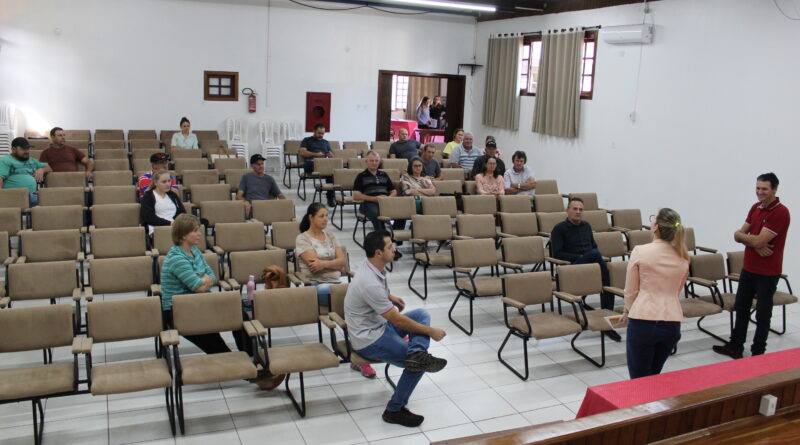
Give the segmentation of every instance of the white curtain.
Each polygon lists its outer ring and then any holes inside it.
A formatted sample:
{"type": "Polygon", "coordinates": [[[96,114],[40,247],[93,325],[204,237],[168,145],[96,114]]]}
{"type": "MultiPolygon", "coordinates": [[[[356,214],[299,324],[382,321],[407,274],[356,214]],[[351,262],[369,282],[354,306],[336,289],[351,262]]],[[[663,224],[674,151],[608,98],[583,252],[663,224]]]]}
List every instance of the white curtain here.
{"type": "Polygon", "coordinates": [[[519,121],[519,94],[517,84],[519,59],[522,42],[522,37],[518,35],[507,37],[490,37],[488,44],[488,54],[486,72],[486,84],[484,92],[483,125],[513,130],[517,130],[519,121]]]}
{"type": "Polygon", "coordinates": [[[551,31],[542,36],[542,53],[539,72],[533,126],[533,131],[538,133],[569,138],[576,138],[579,131],[580,101],[580,73],[584,31],[579,30],[566,32],[551,31]]]}

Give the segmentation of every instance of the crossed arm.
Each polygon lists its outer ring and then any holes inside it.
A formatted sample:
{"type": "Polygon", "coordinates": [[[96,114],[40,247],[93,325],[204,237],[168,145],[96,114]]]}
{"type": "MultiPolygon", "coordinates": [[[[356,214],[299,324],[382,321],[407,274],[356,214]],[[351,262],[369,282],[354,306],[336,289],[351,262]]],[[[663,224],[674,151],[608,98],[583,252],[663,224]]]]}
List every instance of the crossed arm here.
{"type": "Polygon", "coordinates": [[[775,233],[765,228],[762,229],[758,235],[753,235],[749,234],[751,226],[749,223],[745,223],[741,228],[734,233],[734,240],[739,243],[743,244],[756,250],[756,251],[761,257],[773,255],[772,246],[770,243],[776,235],[775,233]]]}

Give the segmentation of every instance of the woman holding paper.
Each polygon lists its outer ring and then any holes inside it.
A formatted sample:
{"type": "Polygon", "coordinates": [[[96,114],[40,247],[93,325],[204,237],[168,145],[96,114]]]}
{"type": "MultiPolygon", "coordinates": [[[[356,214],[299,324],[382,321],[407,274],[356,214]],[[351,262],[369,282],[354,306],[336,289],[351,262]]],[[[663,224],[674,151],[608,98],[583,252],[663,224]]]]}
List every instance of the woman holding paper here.
{"type": "Polygon", "coordinates": [[[685,231],[678,213],[668,208],[661,208],[658,213],[650,218],[651,224],[650,229],[654,235],[654,242],[635,247],[631,254],[628,264],[625,289],[625,307],[622,321],[628,322],[627,341],[627,361],[630,379],[659,374],[668,357],[680,338],[680,326],[683,316],[679,296],[688,276],[689,266],[689,256],[684,243],[685,231]]]}

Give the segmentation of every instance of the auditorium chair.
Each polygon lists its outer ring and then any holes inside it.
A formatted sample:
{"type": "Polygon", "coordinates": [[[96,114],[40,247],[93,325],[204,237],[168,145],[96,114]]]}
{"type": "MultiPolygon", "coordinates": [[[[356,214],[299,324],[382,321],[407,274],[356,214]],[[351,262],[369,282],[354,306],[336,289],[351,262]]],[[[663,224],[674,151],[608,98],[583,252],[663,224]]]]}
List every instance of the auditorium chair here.
{"type": "Polygon", "coordinates": [[[397,196],[378,200],[379,214],[377,219],[383,222],[386,228],[390,233],[392,240],[396,242],[408,241],[411,237],[411,230],[407,229],[396,230],[392,228],[392,222],[399,220],[411,220],[416,213],[415,197],[411,196],[397,196]]]}
{"type": "Polygon", "coordinates": [[[131,151],[131,157],[133,160],[144,159],[149,163],[150,158],[153,154],[164,153],[166,152],[162,149],[156,148],[133,148],[131,151]]]}
{"type": "Polygon", "coordinates": [[[84,234],[87,229],[85,225],[85,207],[81,205],[56,205],[52,206],[36,206],[31,209],[31,227],[34,231],[45,230],[78,229],[84,234]]]}
{"type": "Polygon", "coordinates": [[[354,149],[346,149],[348,148],[340,150],[332,150],[334,158],[338,158],[343,160],[345,168],[347,164],[347,159],[356,158],[361,154],[358,150],[354,149]]]}
{"type": "Polygon", "coordinates": [[[97,161],[102,160],[117,159],[121,159],[128,160],[128,152],[123,149],[107,149],[105,150],[96,150],[93,155],[94,159],[97,161]]]}
{"type": "Polygon", "coordinates": [[[623,261],[627,255],[627,247],[625,244],[622,233],[618,232],[595,232],[593,235],[594,240],[600,253],[606,261],[610,261],[619,256],[623,261]]]}
{"type": "Polygon", "coordinates": [[[503,306],[504,322],[509,331],[500,346],[497,355],[500,362],[522,380],[528,380],[530,373],[530,369],[527,344],[530,339],[540,340],[578,334],[582,331],[582,327],[576,321],[561,314],[561,303],[563,302],[570,306],[575,317],[578,312],[577,303],[567,296],[553,291],[551,277],[546,271],[504,275],[502,280],[503,306]],[[502,357],[502,353],[512,335],[522,340],[524,364],[524,372],[518,371],[502,357]],[[508,308],[516,309],[518,316],[509,319],[508,308]],[[541,305],[541,312],[532,313],[536,305],[541,305]],[[558,313],[554,308],[554,300],[558,300],[558,313]],[[551,311],[546,311],[548,305],[551,311]]]}
{"type": "Polygon", "coordinates": [[[70,130],[68,128],[65,132],[65,140],[76,140],[91,141],[91,135],[90,130],[70,130]]]}
{"type": "Polygon", "coordinates": [[[633,230],[631,231],[623,232],[626,238],[627,242],[627,249],[628,247],[627,255],[631,255],[630,254],[636,246],[649,243],[653,241],[654,237],[653,233],[648,230],[633,230]]]}
{"type": "Polygon", "coordinates": [[[517,273],[524,272],[525,266],[531,266],[531,272],[535,272],[541,270],[547,270],[545,261],[546,257],[544,247],[544,238],[537,236],[520,236],[522,237],[504,238],[500,244],[502,261],[497,264],[502,267],[505,274],[509,269],[517,273]]]}
{"type": "Polygon", "coordinates": [[[563,199],[561,195],[551,194],[550,195],[537,193],[534,197],[534,205],[536,213],[551,213],[564,212],[565,208],[563,199]]]}
{"type": "Polygon", "coordinates": [[[270,245],[267,241],[263,225],[257,222],[249,221],[251,222],[233,223],[222,223],[218,224],[214,232],[213,239],[213,251],[219,255],[222,263],[226,263],[227,255],[231,252],[244,251],[265,250],[270,245]]]}
{"type": "MultiPolygon", "coordinates": [[[[87,180],[84,172],[50,172],[45,175],[45,187],[49,188],[52,187],[87,187],[87,180]]],[[[127,170],[127,161],[126,166],[122,170],[127,170]]],[[[96,170],[96,163],[95,168],[96,170]]]]}
{"type": "Polygon", "coordinates": [[[26,213],[30,211],[30,204],[29,200],[30,196],[28,188],[0,188],[0,208],[19,208],[21,212],[26,213]]]}
{"type": "MultiPolygon", "coordinates": [[[[199,159],[203,158],[202,153],[199,149],[172,148],[171,148],[166,151],[170,154],[170,159],[174,162],[179,159],[199,159]]],[[[208,162],[206,159],[206,163],[208,162]]]]}
{"type": "Polygon", "coordinates": [[[104,160],[96,160],[94,164],[94,171],[112,171],[130,170],[130,164],[128,159],[106,159],[104,160]]]}
{"type": "Polygon", "coordinates": [[[335,205],[331,211],[330,218],[331,223],[339,230],[343,230],[343,215],[345,206],[352,205],[354,214],[357,213],[357,206],[360,202],[353,199],[352,194],[356,176],[360,175],[360,170],[348,169],[335,169],[333,173],[333,188],[339,194],[335,198],[335,205]],[[338,210],[339,214],[339,224],[336,226],[335,217],[338,210]]]}
{"type": "Polygon", "coordinates": [[[366,154],[370,148],[368,143],[364,141],[343,141],[343,148],[346,150],[355,150],[359,156],[366,156],[366,154]]]}
{"type": "Polygon", "coordinates": [[[453,180],[437,180],[432,182],[436,190],[436,195],[461,195],[463,192],[463,181],[453,180]]]}
{"type": "Polygon", "coordinates": [[[95,129],[95,135],[94,140],[98,141],[103,140],[120,140],[124,141],[125,139],[124,131],[120,129],[95,129]]]}
{"type": "Polygon", "coordinates": [[[477,186],[475,181],[473,180],[465,180],[463,186],[464,194],[467,195],[477,195],[477,186]]]}
{"type": "Polygon", "coordinates": [[[432,266],[452,266],[452,257],[450,252],[440,250],[453,239],[452,223],[449,215],[412,215],[411,234],[410,240],[414,264],[407,281],[409,289],[423,300],[428,298],[428,268],[432,266]],[[421,294],[412,284],[413,277],[418,267],[422,267],[424,288],[421,294]],[[436,246],[433,251],[429,242],[434,242],[436,246]]]}
{"type": "MultiPolygon", "coordinates": [[[[473,310],[473,302],[475,298],[502,295],[502,281],[499,275],[497,254],[493,254],[496,250],[494,240],[487,238],[482,239],[457,239],[452,241],[451,246],[454,285],[458,292],[448,312],[448,319],[467,335],[471,335],[474,329],[473,310]],[[453,313],[460,298],[465,297],[469,303],[469,325],[468,329],[454,319],[453,313]],[[489,268],[491,276],[477,276],[478,272],[481,267],[489,268]]],[[[481,216],[479,215],[458,215],[461,216],[481,216]]]]}
{"type": "Polygon", "coordinates": [[[590,224],[593,232],[607,232],[611,231],[611,225],[608,218],[608,213],[604,210],[592,210],[588,211],[584,211],[582,215],[582,220],[590,224]]]}
{"type": "Polygon", "coordinates": [[[30,150],[30,152],[29,157],[35,159],[40,160],[42,154],[44,150],[30,150]]]}
{"type": "Polygon", "coordinates": [[[138,138],[134,139],[129,137],[129,143],[132,154],[139,150],[157,150],[161,152],[165,152],[164,151],[161,146],[161,142],[156,138],[138,138]]]}
{"type": "Polygon", "coordinates": [[[96,140],[91,143],[93,153],[95,156],[97,151],[111,150],[116,150],[125,149],[125,144],[124,140],[96,140]]]}
{"type": "Polygon", "coordinates": [[[642,224],[641,210],[637,209],[620,209],[616,210],[610,210],[612,229],[623,232],[624,233],[630,231],[643,230],[649,230],[649,225],[642,224]]]}
{"type": "Polygon", "coordinates": [[[84,239],[80,231],[72,229],[64,230],[45,230],[41,231],[25,230],[19,232],[19,255],[15,264],[52,262],[59,261],[71,261],[76,262],[80,283],[83,283],[83,266],[85,259],[84,239]]]}
{"type": "Polygon", "coordinates": [[[336,152],[334,151],[340,150],[342,149],[339,141],[329,141],[331,151],[336,152]]]}
{"type": "Polygon", "coordinates": [[[583,200],[583,206],[584,212],[589,211],[596,211],[600,210],[605,212],[606,210],[599,207],[598,199],[596,193],[571,193],[565,196],[567,198],[567,202],[574,198],[579,198],[583,200]]]}
{"type": "Polygon", "coordinates": [[[495,225],[495,219],[494,215],[482,214],[460,214],[456,216],[456,239],[490,239],[494,240],[500,235],[495,225]]]}
{"type": "Polygon", "coordinates": [[[144,296],[160,295],[160,288],[157,284],[155,273],[154,259],[149,256],[138,256],[133,257],[90,259],[88,273],[89,285],[83,288],[86,300],[91,302],[95,294],[100,294],[108,296],[108,294],[137,293],[144,293],[144,296]]]}
{"type": "MultiPolygon", "coordinates": [[[[422,197],[422,209],[424,215],[446,215],[451,218],[451,222],[458,214],[456,197],[452,196],[437,196],[433,197],[422,197]]],[[[442,181],[435,181],[435,185],[442,181]]]]}
{"type": "Polygon", "coordinates": [[[533,205],[532,197],[530,195],[520,194],[515,195],[501,195],[497,197],[499,206],[499,211],[506,213],[533,213],[532,205],[533,205]]]}
{"type": "Polygon", "coordinates": [[[217,225],[221,223],[241,223],[246,221],[246,216],[243,201],[237,200],[227,200],[225,201],[206,201],[199,205],[199,216],[207,221],[212,233],[217,225]]]}
{"type": "Polygon", "coordinates": [[[50,139],[36,139],[28,138],[28,142],[32,151],[30,156],[33,157],[33,150],[36,150],[40,152],[50,147],[51,143],[50,139]]]}
{"type": "Polygon", "coordinates": [[[284,143],[284,147],[283,151],[284,159],[283,158],[284,167],[283,182],[284,186],[291,188],[292,187],[291,178],[291,171],[296,169],[299,176],[304,167],[304,162],[298,153],[300,147],[301,141],[297,140],[286,140],[284,143]]]}
{"type": "Polygon", "coordinates": [[[265,267],[270,266],[277,266],[288,273],[288,267],[286,253],[285,249],[273,249],[269,250],[246,251],[232,252],[227,256],[227,261],[224,268],[226,272],[225,279],[232,289],[240,292],[246,289],[249,275],[253,275],[256,285],[264,283],[263,278],[263,272],[265,267]]]}
{"type": "Polygon", "coordinates": [[[228,185],[232,193],[237,192],[241,181],[242,176],[252,171],[251,169],[236,169],[226,168],[224,175],[224,183],[228,185]]]}
{"type": "Polygon", "coordinates": [[[128,134],[127,136],[128,140],[157,140],[156,130],[149,129],[147,130],[128,130],[128,134]]]}
{"type": "MultiPolygon", "coordinates": [[[[269,249],[283,249],[290,253],[290,257],[293,259],[294,267],[293,272],[297,272],[297,255],[294,254],[294,250],[296,245],[296,237],[300,234],[298,221],[290,221],[288,222],[274,222],[272,225],[272,229],[270,232],[270,238],[269,249]]],[[[287,274],[289,271],[287,268],[287,274]]]]}
{"type": "Polygon", "coordinates": [[[544,213],[536,212],[537,217],[539,229],[539,235],[544,236],[549,238],[554,226],[566,220],[566,212],[544,213]]]}
{"type": "Polygon", "coordinates": [[[559,194],[557,180],[549,179],[542,179],[536,181],[535,194],[542,195],[559,194]]]}
{"type": "Polygon", "coordinates": [[[135,182],[135,178],[130,170],[121,170],[117,171],[109,171],[93,172],[93,178],[92,182],[95,187],[102,186],[113,186],[130,185],[135,182]]]}
{"type": "MultiPolygon", "coordinates": [[[[238,170],[247,169],[248,166],[244,158],[239,158],[236,157],[232,158],[221,158],[213,160],[212,164],[214,169],[218,170],[220,174],[220,179],[225,179],[226,174],[228,170],[238,170]]],[[[236,185],[238,186],[238,182],[236,185]]]]}
{"type": "Polygon", "coordinates": [[[400,180],[402,173],[406,172],[405,168],[401,170],[399,169],[391,169],[381,168],[381,171],[385,172],[389,177],[393,184],[399,187],[400,180]]]}
{"type": "Polygon", "coordinates": [[[202,207],[203,203],[211,201],[231,201],[232,199],[230,188],[227,184],[198,184],[194,186],[191,196],[193,207],[202,207]]]}
{"type": "Polygon", "coordinates": [[[404,158],[397,158],[393,159],[387,158],[385,159],[381,159],[381,164],[380,169],[385,170],[396,169],[406,173],[408,166],[408,160],[404,158]]]}
{"type": "Polygon", "coordinates": [[[346,168],[354,170],[358,170],[359,173],[365,169],[366,169],[366,158],[349,158],[346,162],[346,168]]]}
{"type": "MultiPolygon", "coordinates": [[[[314,190],[314,194],[311,201],[316,203],[318,195],[320,202],[323,202],[323,193],[336,190],[333,181],[333,177],[335,170],[344,168],[344,159],[340,158],[316,158],[313,160],[314,166],[314,170],[311,174],[314,190]],[[329,178],[332,183],[326,183],[329,178]]],[[[305,190],[304,175],[300,180],[303,184],[303,193],[300,197],[300,189],[298,185],[298,196],[305,200],[306,195],[305,190]]]]}
{"type": "Polygon", "coordinates": [[[214,130],[199,130],[193,131],[196,135],[196,136],[199,141],[206,140],[218,140],[220,139],[218,131],[214,130]]]}
{"type": "Polygon", "coordinates": [[[175,158],[173,164],[174,164],[174,168],[178,175],[181,177],[186,170],[201,170],[208,169],[209,164],[207,159],[201,158],[175,158]]]}
{"type": "Polygon", "coordinates": [[[18,208],[0,208],[0,232],[4,232],[11,236],[16,236],[19,231],[23,229],[23,219],[21,210],[18,208]]]}
{"type": "Polygon", "coordinates": [[[95,186],[92,191],[93,200],[92,201],[94,205],[111,204],[131,204],[138,203],[138,199],[139,197],[137,187],[133,185],[120,185],[118,186],[95,186]]]}
{"type": "Polygon", "coordinates": [[[252,202],[253,218],[266,226],[270,226],[276,222],[285,222],[294,221],[296,217],[294,202],[290,199],[272,199],[268,200],[256,200],[252,202]]]}
{"type": "Polygon", "coordinates": [[[92,206],[90,210],[91,211],[92,223],[90,230],[97,228],[128,227],[134,227],[139,226],[140,218],[140,204],[136,203],[129,203],[125,204],[101,204],[92,206]]]}
{"type": "Polygon", "coordinates": [[[16,301],[46,300],[54,305],[59,298],[72,298],[75,308],[73,315],[73,327],[76,334],[80,331],[82,325],[81,302],[81,285],[75,259],[71,260],[29,263],[15,263],[8,266],[6,279],[7,295],[4,300],[6,308],[10,308],[16,301]]]}
{"type": "Polygon", "coordinates": [[[494,215],[498,212],[497,198],[493,195],[466,195],[462,197],[463,211],[464,214],[475,215],[483,214],[494,215]]]}
{"type": "Polygon", "coordinates": [[[133,172],[137,178],[145,172],[151,171],[152,167],[148,157],[146,158],[140,158],[134,157],[132,160],[133,172]]]}
{"type": "Polygon", "coordinates": [[[499,213],[501,225],[498,235],[502,238],[518,237],[525,236],[535,236],[539,235],[539,231],[537,217],[536,213],[499,213]]]}
{"type": "Polygon", "coordinates": [[[89,244],[91,253],[87,254],[87,259],[97,259],[130,257],[145,256],[149,257],[158,256],[160,252],[150,248],[148,238],[145,231],[145,227],[133,227],[105,228],[99,229],[95,228],[89,232],[90,238],[89,244]]]}
{"type": "Polygon", "coordinates": [[[335,325],[328,316],[320,316],[316,289],[311,286],[289,288],[261,290],[255,292],[252,322],[246,329],[251,338],[258,338],[258,353],[255,357],[260,365],[272,375],[286,374],[285,387],[288,396],[301,418],[306,416],[304,372],[316,371],[339,367],[339,360],[329,347],[324,344],[320,322],[329,328],[331,341],[335,346],[335,325]],[[286,327],[300,327],[315,323],[319,331],[319,342],[280,346],[275,346],[265,340],[267,329],[286,327]],[[298,403],[289,387],[291,374],[298,373],[300,388],[300,402],[298,403]]]}
{"type": "Polygon", "coordinates": [[[685,227],[685,235],[684,242],[686,247],[688,251],[692,252],[693,254],[697,254],[697,250],[708,253],[717,253],[717,250],[710,248],[696,245],[695,234],[694,229],[690,227],[685,227]]]}
{"type": "Polygon", "coordinates": [[[30,401],[32,406],[34,445],[42,444],[45,413],[42,400],[86,392],[78,390],[79,380],[78,354],[82,352],[81,339],[73,337],[72,308],[65,304],[43,307],[28,307],[0,310],[0,324],[3,328],[3,335],[0,335],[0,357],[7,358],[15,353],[40,350],[49,351],[53,349],[72,345],[73,360],[53,363],[51,354],[45,353],[45,364],[0,368],[0,404],[25,402],[30,401]]]}
{"type": "Polygon", "coordinates": [[[178,130],[160,130],[159,134],[159,138],[161,142],[164,147],[169,148],[171,144],[172,136],[176,133],[180,131],[178,130]]]}
{"type": "Polygon", "coordinates": [[[191,193],[191,187],[196,184],[219,184],[219,172],[215,169],[208,169],[202,170],[185,170],[181,177],[181,183],[185,192],[191,193]]]}
{"type": "MultiPolygon", "coordinates": [[[[372,140],[370,149],[374,151],[377,150],[385,150],[386,152],[386,156],[388,156],[388,152],[390,148],[393,141],[373,141],[372,140]]],[[[382,157],[384,157],[383,155],[382,153],[382,157]]]]}
{"type": "MultiPolygon", "coordinates": [[[[690,268],[688,280],[685,288],[688,296],[698,298],[702,301],[716,305],[722,310],[729,313],[730,332],[732,332],[734,324],[735,299],[736,295],[727,286],[725,270],[725,263],[722,254],[716,253],[715,254],[697,255],[690,256],[690,268]],[[707,295],[698,295],[695,286],[706,288],[711,293],[707,295]],[[721,292],[718,285],[722,280],[723,288],[721,292]]],[[[700,326],[701,317],[698,321],[698,329],[720,341],[727,342],[728,340],[715,334],[700,326]]]]}

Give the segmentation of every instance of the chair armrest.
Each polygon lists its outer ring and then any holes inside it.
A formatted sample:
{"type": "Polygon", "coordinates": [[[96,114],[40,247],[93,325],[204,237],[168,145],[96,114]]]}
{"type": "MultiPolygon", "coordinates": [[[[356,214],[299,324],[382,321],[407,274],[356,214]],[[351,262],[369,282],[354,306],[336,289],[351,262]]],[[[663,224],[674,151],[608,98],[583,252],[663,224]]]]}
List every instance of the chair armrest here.
{"type": "Polygon", "coordinates": [[[700,285],[706,287],[715,287],[717,284],[714,280],[709,280],[697,277],[688,277],[688,281],[692,283],[700,285]]]}
{"type": "Polygon", "coordinates": [[[704,252],[711,253],[713,254],[719,252],[715,249],[701,246],[696,246],[697,249],[704,252]]]}
{"type": "Polygon", "coordinates": [[[242,286],[241,285],[235,278],[229,278],[225,281],[231,286],[232,290],[237,290],[241,289],[242,286]]]}
{"type": "Polygon", "coordinates": [[[732,274],[728,274],[726,278],[727,278],[732,281],[739,281],[740,275],[739,273],[730,273],[732,274]]]}
{"type": "Polygon", "coordinates": [[[469,268],[459,267],[454,267],[451,269],[455,272],[467,274],[471,274],[472,272],[473,271],[469,268]]]}
{"type": "Polygon", "coordinates": [[[157,258],[160,254],[158,250],[159,249],[154,248],[146,252],[146,255],[148,255],[154,258],[157,258]]]}
{"type": "Polygon", "coordinates": [[[224,255],[225,251],[221,248],[220,247],[215,245],[212,249],[213,249],[214,253],[218,254],[219,255],[224,255]]]}
{"type": "Polygon", "coordinates": [[[72,354],[91,354],[93,343],[93,339],[86,337],[74,337],[72,345],[72,354]]]}
{"type": "Polygon", "coordinates": [[[86,256],[86,260],[89,260],[90,261],[95,259],[93,254],[90,254],[86,256]]]}
{"type": "Polygon", "coordinates": [[[150,292],[155,296],[160,296],[161,294],[161,286],[158,284],[151,284],[150,288],[150,292]]]}
{"type": "Polygon", "coordinates": [[[601,258],[606,262],[610,262],[611,260],[611,258],[606,256],[602,256],[601,254],[601,258]]]}
{"type": "Polygon", "coordinates": [[[500,299],[504,304],[505,305],[511,306],[518,309],[524,309],[526,305],[514,299],[508,297],[504,297],[500,299]]]}
{"type": "Polygon", "coordinates": [[[21,256],[17,258],[15,262],[17,264],[22,264],[26,263],[27,257],[25,256],[21,256]]]}
{"type": "Polygon", "coordinates": [[[469,236],[459,235],[455,235],[454,238],[456,240],[468,240],[473,239],[473,238],[469,236]]]}
{"type": "Polygon", "coordinates": [[[536,233],[540,236],[547,237],[548,239],[551,235],[551,233],[549,232],[538,231],[540,232],[536,233]]]}
{"type": "Polygon", "coordinates": [[[171,330],[161,331],[159,335],[162,345],[167,346],[178,345],[180,341],[178,331],[173,329],[171,330]]]}
{"type": "MultiPolygon", "coordinates": [[[[79,288],[75,288],[72,293],[72,297],[73,301],[78,302],[80,301],[81,297],[81,289],[79,288]]],[[[93,293],[92,292],[91,287],[87,287],[86,290],[85,297],[87,301],[92,301],[93,297],[93,293]]]]}
{"type": "Polygon", "coordinates": [[[567,302],[574,303],[579,303],[582,301],[580,297],[571,294],[566,292],[558,291],[554,291],[553,294],[555,297],[567,302]]]}
{"type": "Polygon", "coordinates": [[[504,238],[515,238],[518,236],[498,231],[497,234],[499,237],[504,238]]]}
{"type": "Polygon", "coordinates": [[[224,280],[219,280],[219,285],[222,289],[224,291],[229,291],[233,290],[232,287],[228,281],[224,280]]]}
{"type": "Polygon", "coordinates": [[[605,291],[621,297],[624,297],[624,290],[617,287],[609,286],[604,286],[603,289],[605,291]]]}
{"type": "Polygon", "coordinates": [[[780,274],[780,277],[783,279],[788,279],[788,275],[786,274],[780,274]]]}
{"type": "Polygon", "coordinates": [[[424,244],[428,241],[422,239],[416,238],[413,238],[409,239],[409,242],[416,244],[424,244]]]}
{"type": "Polygon", "coordinates": [[[291,274],[287,274],[287,277],[293,285],[298,286],[305,285],[304,281],[299,278],[295,273],[289,273],[291,274]]]}
{"type": "Polygon", "coordinates": [[[260,321],[256,319],[252,320],[246,321],[243,324],[248,335],[252,337],[256,335],[261,336],[266,335],[267,331],[260,321]],[[251,334],[251,328],[254,333],[255,334],[251,334]]]}
{"type": "Polygon", "coordinates": [[[503,267],[515,269],[522,269],[523,265],[515,263],[507,262],[503,261],[499,261],[498,264],[503,267]]]}
{"type": "Polygon", "coordinates": [[[326,315],[322,315],[320,316],[319,317],[319,321],[323,323],[324,325],[330,329],[335,329],[336,325],[330,318],[330,317],[326,315]]]}
{"type": "Polygon", "coordinates": [[[384,216],[378,216],[377,219],[384,222],[388,222],[392,220],[388,217],[384,216]]]}
{"type": "Polygon", "coordinates": [[[547,261],[557,265],[572,265],[569,261],[557,259],[552,257],[546,256],[545,259],[547,261]]]}
{"type": "MultiPolygon", "coordinates": [[[[289,275],[292,275],[304,285],[311,285],[311,280],[302,272],[295,272],[289,275]]],[[[291,276],[290,279],[291,281],[291,276]]]]}
{"type": "Polygon", "coordinates": [[[84,262],[85,260],[85,256],[84,252],[78,252],[77,257],[77,262],[84,262]]]}
{"type": "Polygon", "coordinates": [[[624,233],[628,232],[631,230],[626,228],[616,226],[612,226],[610,227],[612,231],[618,231],[624,233]]]}
{"type": "Polygon", "coordinates": [[[243,327],[248,337],[256,337],[259,335],[257,327],[252,324],[252,320],[245,320],[247,321],[243,321],[243,327]]]}
{"type": "Polygon", "coordinates": [[[334,312],[329,312],[328,315],[331,320],[337,324],[340,328],[345,329],[347,328],[347,325],[344,319],[336,313],[334,312]]]}

